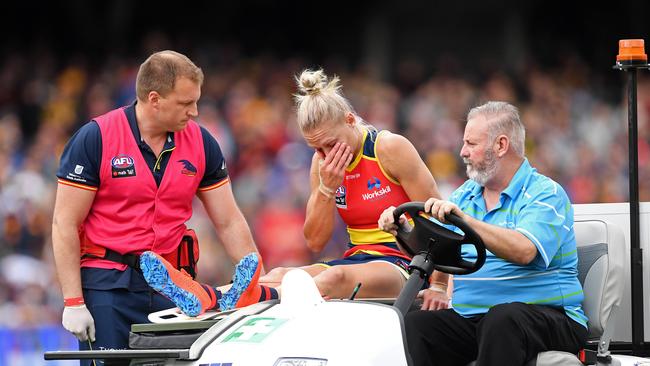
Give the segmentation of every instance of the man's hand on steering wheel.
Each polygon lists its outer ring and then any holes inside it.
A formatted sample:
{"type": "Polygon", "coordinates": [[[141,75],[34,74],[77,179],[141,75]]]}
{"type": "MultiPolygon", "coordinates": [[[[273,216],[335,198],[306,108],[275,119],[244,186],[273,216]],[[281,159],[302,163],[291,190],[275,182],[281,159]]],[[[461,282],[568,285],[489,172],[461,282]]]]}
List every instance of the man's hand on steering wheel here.
{"type": "Polygon", "coordinates": [[[442,200],[434,198],[429,198],[424,205],[425,212],[430,214],[430,215],[438,220],[442,223],[450,223],[446,220],[446,216],[450,213],[453,213],[458,216],[466,222],[469,216],[464,213],[457,205],[449,201],[442,200]]]}
{"type": "MultiPolygon", "coordinates": [[[[394,218],[393,213],[397,207],[391,206],[382,212],[378,221],[378,227],[382,230],[392,235],[396,236],[397,234],[398,225],[394,222],[394,218]]],[[[399,217],[399,224],[406,228],[410,230],[410,225],[404,214],[399,217]]]]}

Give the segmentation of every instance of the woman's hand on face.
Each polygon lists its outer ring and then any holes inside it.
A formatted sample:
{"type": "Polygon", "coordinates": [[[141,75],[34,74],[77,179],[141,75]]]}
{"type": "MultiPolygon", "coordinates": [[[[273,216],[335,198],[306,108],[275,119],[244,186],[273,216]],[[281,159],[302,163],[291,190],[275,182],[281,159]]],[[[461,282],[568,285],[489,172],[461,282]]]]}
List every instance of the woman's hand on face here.
{"type": "Polygon", "coordinates": [[[345,168],[351,163],[353,156],[351,149],[347,144],[338,142],[334,146],[326,155],[324,159],[321,162],[319,168],[320,180],[322,185],[331,190],[336,190],[342,183],[345,172],[345,168]]]}

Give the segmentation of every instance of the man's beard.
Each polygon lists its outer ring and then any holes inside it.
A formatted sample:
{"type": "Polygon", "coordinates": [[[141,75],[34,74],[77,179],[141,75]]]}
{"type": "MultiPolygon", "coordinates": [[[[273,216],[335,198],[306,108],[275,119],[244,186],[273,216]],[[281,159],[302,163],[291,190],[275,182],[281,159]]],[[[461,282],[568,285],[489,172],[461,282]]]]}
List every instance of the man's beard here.
{"type": "Polygon", "coordinates": [[[498,163],[496,155],[493,150],[489,149],[485,151],[485,155],[484,160],[481,164],[473,164],[471,160],[467,158],[463,158],[463,162],[466,164],[466,172],[468,177],[473,180],[481,186],[485,186],[488,181],[493,178],[496,172],[498,163]]]}

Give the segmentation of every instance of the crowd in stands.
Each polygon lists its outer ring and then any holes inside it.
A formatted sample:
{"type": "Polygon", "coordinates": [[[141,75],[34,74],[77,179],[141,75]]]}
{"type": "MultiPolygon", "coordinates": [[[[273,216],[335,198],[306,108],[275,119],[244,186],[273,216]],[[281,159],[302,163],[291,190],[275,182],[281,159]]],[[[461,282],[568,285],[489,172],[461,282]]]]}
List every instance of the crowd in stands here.
{"type": "MultiPolygon", "coordinates": [[[[328,73],[341,75],[345,92],[361,117],[378,128],[400,132],[411,140],[431,170],[444,197],[465,179],[464,167],[458,155],[466,113],[473,106],[488,100],[505,100],[518,106],[527,129],[527,155],[534,166],[563,185],[574,203],[623,202],[628,200],[627,103],[622,83],[613,86],[592,82],[592,73],[616,72],[611,70],[590,70],[586,63],[574,62],[552,67],[532,67],[516,75],[499,71],[483,75],[451,73],[433,66],[398,62],[397,70],[389,82],[376,77],[371,66],[350,67],[335,61],[322,64],[328,73]]],[[[50,233],[58,160],[68,137],[93,117],[134,100],[134,76],[143,57],[108,57],[98,64],[80,56],[63,59],[43,49],[11,54],[0,59],[0,245],[0,328],[25,328],[60,323],[62,300],[53,265],[50,233]]],[[[312,64],[300,58],[282,59],[266,56],[247,58],[221,48],[207,46],[184,51],[206,72],[197,120],[217,138],[226,157],[237,202],[247,218],[268,269],[279,265],[292,266],[338,256],[345,246],[347,237],[342,223],[325,251],[316,256],[306,248],[301,230],[309,191],[308,168],[313,151],[305,145],[294,121],[292,94],[296,92],[293,76],[312,64]]],[[[200,280],[209,283],[226,283],[233,271],[200,204],[188,225],[196,229],[201,243],[200,280]]],[[[650,92],[650,78],[639,75],[639,173],[641,201],[650,201],[650,92]]]]}

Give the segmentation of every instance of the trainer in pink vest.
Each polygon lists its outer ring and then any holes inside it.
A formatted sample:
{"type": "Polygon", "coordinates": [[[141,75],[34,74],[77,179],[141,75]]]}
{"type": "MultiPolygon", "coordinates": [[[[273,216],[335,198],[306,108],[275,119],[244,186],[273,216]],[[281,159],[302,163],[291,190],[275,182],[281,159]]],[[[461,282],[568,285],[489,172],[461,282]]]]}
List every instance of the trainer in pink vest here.
{"type": "MultiPolygon", "coordinates": [[[[119,108],[94,119],[98,123],[102,138],[102,158],[99,171],[100,183],[95,199],[81,229],[82,240],[117,252],[121,254],[132,253],[139,254],[150,249],[160,254],[166,254],[177,248],[186,229],[185,222],[189,220],[192,214],[192,201],[205,172],[205,154],[201,130],[197,123],[190,121],[184,130],[174,133],[175,147],[171,154],[159,187],[157,187],[154,177],[140,151],[123,108],[119,108]]],[[[124,270],[126,265],[101,259],[83,257],[80,266],[124,270]]]]}

